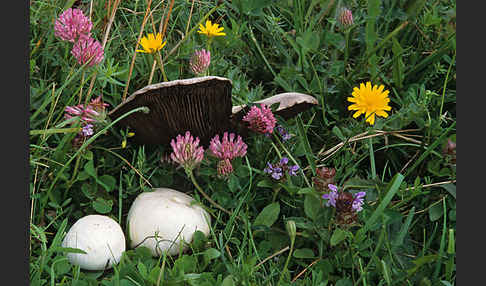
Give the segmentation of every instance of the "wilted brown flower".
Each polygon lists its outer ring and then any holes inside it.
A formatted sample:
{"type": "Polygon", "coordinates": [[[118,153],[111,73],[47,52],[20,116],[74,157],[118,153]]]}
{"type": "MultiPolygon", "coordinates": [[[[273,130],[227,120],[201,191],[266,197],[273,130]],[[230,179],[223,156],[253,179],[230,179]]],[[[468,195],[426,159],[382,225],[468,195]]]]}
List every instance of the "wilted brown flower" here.
{"type": "Polygon", "coordinates": [[[316,171],[316,176],[312,178],[313,181],[315,186],[318,191],[329,191],[328,186],[330,184],[334,184],[334,180],[336,172],[335,168],[323,167],[321,168],[317,168],[316,171]]]}

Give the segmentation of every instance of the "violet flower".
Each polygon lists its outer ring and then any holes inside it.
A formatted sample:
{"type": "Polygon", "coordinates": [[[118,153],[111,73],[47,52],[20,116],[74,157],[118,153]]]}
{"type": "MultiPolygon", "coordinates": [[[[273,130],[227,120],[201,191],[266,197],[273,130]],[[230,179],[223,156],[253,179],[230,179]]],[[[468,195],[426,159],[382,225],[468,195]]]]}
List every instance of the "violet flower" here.
{"type": "Polygon", "coordinates": [[[93,127],[93,125],[91,124],[86,124],[82,129],[81,131],[84,137],[88,137],[94,134],[93,127]]]}
{"type": "Polygon", "coordinates": [[[326,204],[326,206],[331,206],[336,207],[336,200],[338,197],[337,188],[338,187],[332,184],[328,184],[328,188],[332,191],[330,193],[324,194],[322,196],[323,199],[327,199],[328,200],[326,204]]]}
{"type": "Polygon", "coordinates": [[[328,188],[332,191],[322,195],[322,198],[328,200],[325,206],[332,206],[337,208],[336,204],[337,200],[346,201],[345,206],[351,204],[351,208],[354,212],[358,212],[362,210],[362,206],[364,203],[364,197],[366,196],[366,192],[362,191],[357,193],[353,195],[347,192],[341,193],[344,195],[340,197],[339,195],[337,186],[332,184],[328,184],[328,188]]]}
{"type": "Polygon", "coordinates": [[[276,129],[282,138],[283,141],[286,141],[288,140],[293,136],[287,132],[283,127],[284,126],[279,125],[275,127],[277,128],[276,129]]]}
{"type": "Polygon", "coordinates": [[[353,210],[354,210],[357,212],[361,211],[363,209],[362,206],[364,202],[364,199],[362,199],[366,196],[366,192],[362,191],[360,192],[359,192],[354,195],[354,199],[352,205],[353,210]]]}
{"type": "Polygon", "coordinates": [[[273,165],[269,162],[267,162],[267,166],[264,170],[264,172],[271,175],[275,180],[279,180],[283,177],[285,173],[289,174],[291,176],[295,176],[298,174],[296,173],[299,169],[298,165],[289,166],[288,164],[289,160],[287,157],[282,157],[283,158],[279,161],[280,162],[273,165]]]}
{"type": "Polygon", "coordinates": [[[54,35],[62,40],[63,40],[75,43],[79,38],[89,38],[91,33],[92,23],[90,19],[84,15],[82,10],[69,8],[60,14],[54,25],[54,35]]]}
{"type": "Polygon", "coordinates": [[[265,134],[270,133],[271,135],[276,124],[276,120],[270,108],[268,108],[265,104],[261,104],[260,109],[256,106],[252,106],[249,112],[243,117],[243,121],[249,122],[249,129],[255,132],[265,134]]]}

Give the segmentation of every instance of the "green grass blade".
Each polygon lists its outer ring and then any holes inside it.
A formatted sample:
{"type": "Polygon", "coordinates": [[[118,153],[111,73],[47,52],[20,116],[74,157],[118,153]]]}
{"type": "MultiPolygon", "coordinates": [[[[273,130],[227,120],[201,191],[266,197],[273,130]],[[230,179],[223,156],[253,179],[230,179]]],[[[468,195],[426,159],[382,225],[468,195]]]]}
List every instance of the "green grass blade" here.
{"type": "Polygon", "coordinates": [[[428,146],[427,150],[421,155],[407,171],[404,176],[407,177],[411,174],[427,156],[437,147],[448,134],[451,129],[456,126],[456,121],[454,121],[430,146],[428,146]]]}
{"type": "Polygon", "coordinates": [[[306,152],[305,153],[306,158],[312,170],[313,175],[317,174],[316,173],[316,167],[315,158],[312,151],[309,141],[307,137],[301,116],[300,115],[296,118],[298,128],[299,136],[306,152]]]}
{"type": "Polygon", "coordinates": [[[356,240],[360,240],[365,237],[363,236],[383,213],[386,207],[389,203],[398,190],[404,178],[403,174],[397,173],[392,179],[388,185],[387,188],[385,197],[381,201],[377,208],[366,222],[364,226],[358,232],[355,237],[356,240]]]}

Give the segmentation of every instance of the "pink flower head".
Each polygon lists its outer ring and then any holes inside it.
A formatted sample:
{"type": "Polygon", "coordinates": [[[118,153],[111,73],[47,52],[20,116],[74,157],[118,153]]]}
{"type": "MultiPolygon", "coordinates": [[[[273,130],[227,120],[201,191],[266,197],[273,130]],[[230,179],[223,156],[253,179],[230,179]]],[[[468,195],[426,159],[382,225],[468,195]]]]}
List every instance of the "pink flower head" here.
{"type": "Polygon", "coordinates": [[[218,135],[217,135],[211,139],[209,148],[213,155],[221,159],[227,159],[231,160],[237,157],[242,157],[246,154],[247,146],[243,141],[240,135],[238,135],[235,142],[235,133],[230,133],[228,137],[228,132],[224,132],[221,143],[218,135]]]}
{"type": "Polygon", "coordinates": [[[190,61],[189,65],[192,72],[196,75],[200,75],[204,73],[208,68],[210,64],[210,58],[211,60],[210,51],[207,51],[204,49],[201,50],[195,51],[190,60],[190,61]]]}
{"type": "Polygon", "coordinates": [[[92,100],[86,107],[82,104],[74,106],[66,106],[65,111],[66,113],[64,117],[68,119],[74,116],[78,116],[81,117],[81,120],[87,123],[98,122],[103,121],[106,116],[105,111],[105,107],[109,106],[109,105],[101,101],[101,95],[97,98],[92,100]]]}
{"type": "Polygon", "coordinates": [[[243,117],[243,121],[247,121],[249,124],[249,128],[254,131],[263,134],[268,133],[272,133],[274,128],[276,124],[276,120],[270,108],[268,108],[265,104],[261,104],[261,108],[255,107],[257,106],[252,106],[249,112],[243,117]]]}
{"type": "Polygon", "coordinates": [[[104,56],[104,51],[102,46],[100,42],[92,38],[85,38],[81,37],[73,46],[71,53],[77,60],[80,65],[87,63],[89,67],[99,63],[103,60],[104,56]]]}
{"type": "Polygon", "coordinates": [[[62,13],[55,22],[54,27],[54,35],[59,38],[63,40],[75,43],[79,38],[89,38],[91,33],[92,23],[90,19],[83,14],[82,10],[69,8],[62,13]]]}
{"type": "Polygon", "coordinates": [[[345,7],[342,7],[338,16],[338,21],[340,25],[344,28],[346,28],[354,24],[353,18],[352,11],[345,7]]]}
{"type": "Polygon", "coordinates": [[[170,144],[172,146],[173,152],[170,156],[173,161],[183,166],[186,171],[190,171],[196,167],[202,160],[204,155],[204,151],[203,147],[199,146],[199,138],[194,139],[190,132],[186,130],[185,136],[178,135],[175,141],[173,138],[170,144]]]}
{"type": "Polygon", "coordinates": [[[217,172],[220,177],[224,177],[232,173],[233,172],[233,168],[230,159],[224,159],[220,161],[219,161],[217,165],[217,172]]]}

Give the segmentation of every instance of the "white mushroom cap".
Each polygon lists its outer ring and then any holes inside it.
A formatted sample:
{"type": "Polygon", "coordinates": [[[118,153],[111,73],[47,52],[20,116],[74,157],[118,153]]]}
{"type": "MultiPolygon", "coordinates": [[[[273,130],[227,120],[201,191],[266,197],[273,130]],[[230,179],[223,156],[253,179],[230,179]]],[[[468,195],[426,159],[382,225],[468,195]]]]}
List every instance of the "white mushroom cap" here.
{"type": "Polygon", "coordinates": [[[89,215],[79,219],[68,231],[62,243],[62,247],[77,248],[86,252],[86,254],[80,253],[68,253],[67,257],[70,262],[75,265],[79,265],[82,269],[89,270],[101,270],[110,268],[115,264],[119,262],[122,254],[126,248],[126,242],[124,234],[119,224],[110,217],[101,215],[89,215]]]}
{"type": "Polygon", "coordinates": [[[130,242],[131,247],[144,246],[150,249],[154,257],[159,255],[167,250],[167,254],[172,255],[178,254],[181,246],[183,251],[187,249],[187,245],[181,241],[190,243],[196,230],[202,231],[207,236],[209,233],[210,217],[204,209],[197,205],[192,197],[176,190],[165,188],[158,188],[151,192],[146,192],[139,194],[130,207],[127,220],[130,242]]]}

